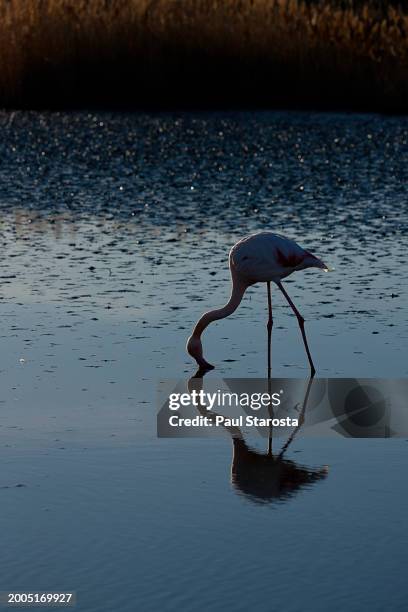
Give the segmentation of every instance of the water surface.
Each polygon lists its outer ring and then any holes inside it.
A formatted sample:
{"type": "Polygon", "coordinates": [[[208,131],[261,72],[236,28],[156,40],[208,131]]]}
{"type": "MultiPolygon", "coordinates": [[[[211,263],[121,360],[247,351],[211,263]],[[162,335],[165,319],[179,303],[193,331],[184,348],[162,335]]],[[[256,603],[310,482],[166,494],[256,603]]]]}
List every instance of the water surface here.
{"type": "MultiPolygon", "coordinates": [[[[195,369],[184,349],[186,337],[202,311],[224,304],[229,295],[228,249],[244,234],[266,228],[294,238],[337,270],[329,275],[313,269],[293,275],[285,286],[305,318],[313,356],[320,376],[405,377],[408,369],[406,312],[407,260],[406,190],[408,154],[408,120],[375,116],[261,113],[144,114],[74,113],[70,114],[2,113],[0,119],[1,288],[0,421],[2,558],[2,589],[76,589],[79,610],[231,610],[363,610],[404,609],[403,586],[404,549],[402,539],[406,491],[402,476],[406,461],[406,440],[296,439],[286,459],[313,471],[327,465],[327,475],[290,494],[258,503],[231,483],[232,440],[222,440],[156,440],[155,428],[157,379],[189,377],[195,369]]],[[[266,287],[252,286],[235,315],[210,327],[203,336],[206,355],[218,367],[210,376],[261,377],[266,373],[266,287]]],[[[281,296],[274,290],[273,375],[306,377],[308,369],[296,321],[281,296]]],[[[263,453],[265,440],[250,441],[263,453]]]]}

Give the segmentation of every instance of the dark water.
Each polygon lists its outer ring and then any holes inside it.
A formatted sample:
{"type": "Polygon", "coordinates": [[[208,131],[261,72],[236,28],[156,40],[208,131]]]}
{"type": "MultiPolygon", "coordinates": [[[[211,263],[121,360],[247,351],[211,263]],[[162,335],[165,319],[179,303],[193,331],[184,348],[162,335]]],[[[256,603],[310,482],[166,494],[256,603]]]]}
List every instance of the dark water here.
{"type": "MultiPolygon", "coordinates": [[[[48,114],[0,114],[1,289],[0,408],[2,571],[0,589],[76,589],[79,610],[274,610],[405,610],[403,532],[407,497],[404,476],[407,448],[405,440],[297,439],[286,456],[299,470],[326,467],[326,476],[261,504],[231,483],[232,440],[157,440],[155,430],[157,380],[190,376],[195,370],[183,347],[192,326],[202,311],[223,304],[229,295],[228,251],[236,239],[254,230],[268,228],[294,238],[337,269],[332,275],[310,270],[290,277],[285,286],[304,316],[317,371],[323,376],[407,376],[407,207],[408,119],[371,116],[253,113],[172,115],[48,114]]],[[[214,376],[264,376],[265,368],[266,289],[255,285],[233,317],[209,327],[203,341],[209,360],[217,364],[214,376]]],[[[273,372],[275,376],[304,376],[309,371],[296,324],[281,296],[274,293],[273,372]]],[[[261,453],[265,440],[252,441],[261,453]]]]}

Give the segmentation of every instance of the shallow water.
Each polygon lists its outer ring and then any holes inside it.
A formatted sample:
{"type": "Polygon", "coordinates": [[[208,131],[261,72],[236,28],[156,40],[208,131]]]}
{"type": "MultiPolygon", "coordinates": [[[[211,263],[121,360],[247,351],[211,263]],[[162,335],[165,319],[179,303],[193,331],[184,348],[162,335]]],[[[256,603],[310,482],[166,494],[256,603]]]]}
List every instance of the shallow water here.
{"type": "MultiPolygon", "coordinates": [[[[408,374],[406,313],[407,259],[406,189],[408,153],[408,119],[372,116],[260,113],[157,115],[0,113],[0,157],[1,257],[0,444],[3,468],[0,483],[1,521],[4,535],[2,589],[77,589],[79,610],[259,609],[368,610],[403,610],[403,549],[401,541],[406,491],[401,489],[407,449],[405,440],[295,440],[287,458],[311,469],[328,464],[328,475],[287,497],[259,504],[230,483],[231,440],[156,440],[155,428],[157,379],[189,377],[195,370],[183,347],[193,324],[204,310],[223,304],[229,296],[228,250],[238,237],[265,227],[294,238],[337,270],[329,275],[312,269],[292,276],[285,286],[306,319],[307,331],[318,374],[324,376],[403,377],[408,374]]],[[[203,339],[207,357],[218,366],[209,376],[264,376],[266,368],[266,287],[252,286],[235,315],[208,328],[203,339]]],[[[274,292],[273,375],[307,376],[308,368],[296,322],[281,296],[274,292]]]]}

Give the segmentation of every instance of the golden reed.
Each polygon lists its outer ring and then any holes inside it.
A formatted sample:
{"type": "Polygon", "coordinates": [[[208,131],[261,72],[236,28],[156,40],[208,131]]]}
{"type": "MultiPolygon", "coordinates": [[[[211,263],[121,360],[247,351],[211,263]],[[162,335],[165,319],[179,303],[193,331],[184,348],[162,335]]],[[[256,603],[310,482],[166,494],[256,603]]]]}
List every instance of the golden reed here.
{"type": "Polygon", "coordinates": [[[187,103],[192,95],[192,85],[202,85],[203,100],[220,101],[232,91],[237,103],[254,100],[256,104],[290,103],[294,105],[326,103],[330,106],[366,107],[393,110],[406,110],[408,97],[408,15],[398,6],[364,3],[291,0],[0,0],[0,105],[5,106],[46,106],[83,105],[89,101],[104,106],[112,102],[122,104],[125,97],[133,104],[143,104],[154,99],[160,105],[185,99],[187,103]]]}

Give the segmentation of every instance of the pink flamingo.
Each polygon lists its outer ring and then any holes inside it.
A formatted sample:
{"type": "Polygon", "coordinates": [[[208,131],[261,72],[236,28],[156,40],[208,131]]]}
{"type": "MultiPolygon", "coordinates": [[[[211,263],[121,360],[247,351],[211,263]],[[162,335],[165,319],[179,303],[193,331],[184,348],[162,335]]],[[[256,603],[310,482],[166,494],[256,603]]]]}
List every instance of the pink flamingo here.
{"type": "Polygon", "coordinates": [[[268,377],[271,370],[271,338],[273,322],[271,292],[271,281],[276,284],[285,297],[297,318],[311,370],[311,377],[316,372],[309,348],[304,327],[304,319],[296,307],[280,281],[296,271],[312,267],[318,268],[327,272],[331,271],[320,259],[301,247],[295,242],[283,236],[265,231],[246,236],[232,247],[229,256],[229,265],[231,274],[232,288],[230,299],[223,307],[204,313],[195,326],[186,346],[188,353],[194,358],[201,369],[208,370],[214,367],[204,359],[201,338],[202,333],[211,322],[224,318],[232,314],[238,307],[247,288],[258,282],[267,282],[268,308],[269,314],[267,326],[268,334],[268,377]]]}

